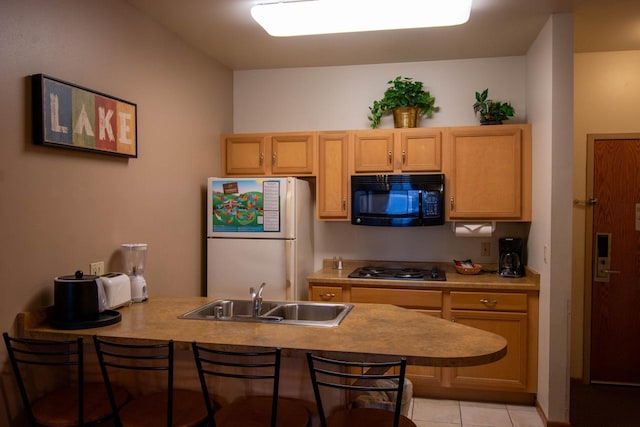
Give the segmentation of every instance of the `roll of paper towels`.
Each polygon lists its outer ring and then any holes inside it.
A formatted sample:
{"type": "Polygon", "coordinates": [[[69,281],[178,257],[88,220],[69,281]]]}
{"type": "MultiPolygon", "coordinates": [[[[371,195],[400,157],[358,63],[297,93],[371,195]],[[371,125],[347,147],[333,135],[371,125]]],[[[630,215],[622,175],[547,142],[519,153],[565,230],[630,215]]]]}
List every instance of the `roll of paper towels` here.
{"type": "Polygon", "coordinates": [[[493,232],[495,229],[496,222],[474,223],[468,223],[454,222],[453,227],[454,233],[456,237],[491,237],[493,232]]]}

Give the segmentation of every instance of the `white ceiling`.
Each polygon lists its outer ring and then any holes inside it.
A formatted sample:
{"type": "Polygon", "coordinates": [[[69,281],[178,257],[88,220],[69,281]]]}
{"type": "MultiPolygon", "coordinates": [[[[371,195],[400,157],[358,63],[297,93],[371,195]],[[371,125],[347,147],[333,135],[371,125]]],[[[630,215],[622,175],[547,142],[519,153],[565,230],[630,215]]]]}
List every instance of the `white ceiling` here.
{"type": "Polygon", "coordinates": [[[233,70],[388,63],[467,58],[524,55],[551,13],[574,12],[574,46],[576,52],[640,49],[640,0],[474,0],[470,18],[466,24],[453,27],[281,38],[271,37],[252,19],[249,12],[252,5],[265,0],[126,0],[131,4],[150,16],[190,44],[233,70]]]}

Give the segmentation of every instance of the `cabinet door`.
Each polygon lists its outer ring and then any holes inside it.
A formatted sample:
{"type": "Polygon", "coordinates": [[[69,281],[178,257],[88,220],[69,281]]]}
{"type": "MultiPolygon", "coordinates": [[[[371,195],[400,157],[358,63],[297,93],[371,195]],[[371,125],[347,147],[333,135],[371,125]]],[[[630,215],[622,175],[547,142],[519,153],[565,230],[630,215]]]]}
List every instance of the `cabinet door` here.
{"type": "Polygon", "coordinates": [[[379,172],[394,172],[394,135],[393,131],[371,131],[369,132],[356,132],[354,135],[354,170],[356,173],[379,172]]]}
{"type": "Polygon", "coordinates": [[[314,146],[314,134],[310,133],[299,134],[273,135],[271,138],[271,170],[273,174],[290,175],[313,174],[314,146]]]}
{"type": "Polygon", "coordinates": [[[527,387],[527,313],[452,310],[452,321],[483,330],[495,333],[504,337],[508,341],[507,354],[504,358],[489,364],[471,367],[450,368],[451,383],[454,387],[512,391],[526,391],[527,387]]]}
{"type": "Polygon", "coordinates": [[[222,157],[225,162],[224,172],[228,175],[265,175],[265,164],[264,157],[266,141],[264,135],[251,135],[239,136],[227,135],[222,137],[221,145],[222,151],[222,157]]]}
{"type": "Polygon", "coordinates": [[[403,172],[425,172],[440,171],[442,168],[442,161],[441,149],[442,143],[440,130],[420,129],[412,130],[400,131],[401,151],[400,155],[401,161],[401,167],[403,172]]]}
{"type": "Polygon", "coordinates": [[[318,138],[318,172],[316,194],[316,211],[318,220],[349,220],[349,212],[348,187],[349,183],[348,166],[348,147],[349,135],[345,133],[321,133],[318,138]]]}
{"type": "Polygon", "coordinates": [[[450,196],[449,217],[453,219],[462,218],[499,219],[520,219],[522,215],[523,173],[523,132],[520,126],[486,126],[467,128],[453,128],[449,132],[451,171],[447,174],[448,192],[450,196]]]}

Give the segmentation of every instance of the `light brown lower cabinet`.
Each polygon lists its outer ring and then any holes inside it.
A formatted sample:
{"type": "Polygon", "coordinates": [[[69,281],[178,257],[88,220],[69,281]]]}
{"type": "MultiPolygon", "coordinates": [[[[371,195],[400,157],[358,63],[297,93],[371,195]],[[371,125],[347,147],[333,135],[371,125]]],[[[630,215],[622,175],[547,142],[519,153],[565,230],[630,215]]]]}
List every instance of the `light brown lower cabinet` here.
{"type": "Polygon", "coordinates": [[[537,348],[538,292],[494,291],[474,291],[443,289],[433,290],[354,286],[347,284],[325,284],[310,282],[310,295],[312,300],[323,301],[366,303],[389,303],[501,335],[508,341],[507,355],[498,361],[488,364],[469,367],[440,367],[408,366],[407,375],[413,384],[414,396],[501,401],[511,403],[533,404],[535,400],[537,373],[537,348]]]}

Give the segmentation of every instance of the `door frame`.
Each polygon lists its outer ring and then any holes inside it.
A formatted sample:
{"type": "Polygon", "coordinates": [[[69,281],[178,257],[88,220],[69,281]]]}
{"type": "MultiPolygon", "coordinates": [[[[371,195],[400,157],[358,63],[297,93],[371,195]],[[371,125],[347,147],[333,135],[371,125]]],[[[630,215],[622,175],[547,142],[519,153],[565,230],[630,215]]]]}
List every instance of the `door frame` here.
{"type": "Polygon", "coordinates": [[[591,331],[592,299],[593,247],[593,212],[592,205],[589,204],[589,199],[593,198],[593,188],[595,157],[594,151],[595,143],[599,140],[635,140],[640,139],[640,133],[618,133],[614,134],[587,134],[587,141],[586,188],[586,201],[574,201],[575,204],[583,204],[587,208],[585,214],[585,242],[584,265],[584,274],[583,339],[583,383],[587,384],[591,383],[590,369],[591,367],[591,331]]]}

